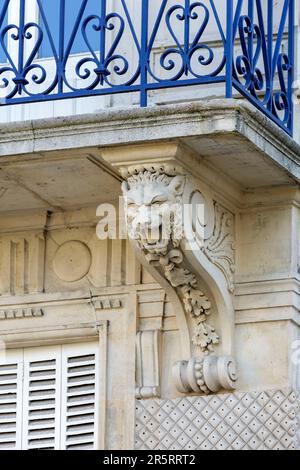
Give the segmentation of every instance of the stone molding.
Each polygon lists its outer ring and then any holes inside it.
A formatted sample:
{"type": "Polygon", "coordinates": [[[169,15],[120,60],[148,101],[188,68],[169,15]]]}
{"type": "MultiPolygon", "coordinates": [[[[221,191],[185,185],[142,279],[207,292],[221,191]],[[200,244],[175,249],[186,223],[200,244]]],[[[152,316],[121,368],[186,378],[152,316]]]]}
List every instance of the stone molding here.
{"type": "Polygon", "coordinates": [[[56,325],[46,324],[39,327],[23,328],[19,328],[16,330],[8,330],[1,333],[1,341],[3,341],[8,348],[19,348],[34,347],[69,343],[94,341],[102,330],[102,321],[92,322],[79,322],[67,325],[56,325]]]}
{"type": "Polygon", "coordinates": [[[122,300],[118,298],[114,298],[104,297],[105,298],[94,299],[93,298],[92,303],[96,310],[118,309],[122,308],[123,304],[122,305],[122,300]]]}
{"type": "Polygon", "coordinates": [[[3,303],[0,307],[0,315],[1,329],[0,340],[4,342],[11,347],[25,347],[38,346],[46,344],[56,344],[70,340],[79,341],[88,341],[94,337],[94,330],[105,315],[112,312],[121,312],[126,303],[127,294],[119,295],[115,294],[100,296],[88,297],[85,292],[78,292],[67,295],[57,294],[32,295],[15,299],[13,304],[9,305],[8,299],[1,298],[3,303]]]}
{"type": "Polygon", "coordinates": [[[137,357],[136,362],[137,363],[136,372],[137,385],[136,390],[136,398],[142,399],[160,397],[161,389],[161,359],[162,361],[161,352],[161,330],[147,330],[137,332],[136,345],[136,353],[137,357]]]}
{"type": "Polygon", "coordinates": [[[0,310],[0,320],[19,319],[26,318],[39,317],[43,317],[44,313],[42,309],[40,308],[18,308],[16,309],[8,309],[0,310]]]}

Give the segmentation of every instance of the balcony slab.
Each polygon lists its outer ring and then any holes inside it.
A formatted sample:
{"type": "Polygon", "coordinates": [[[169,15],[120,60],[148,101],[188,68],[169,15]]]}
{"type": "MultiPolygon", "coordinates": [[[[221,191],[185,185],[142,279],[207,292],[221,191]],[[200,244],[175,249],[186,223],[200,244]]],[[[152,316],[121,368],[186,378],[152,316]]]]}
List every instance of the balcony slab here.
{"type": "Polygon", "coordinates": [[[120,179],[117,169],[121,164],[136,163],[147,156],[148,162],[156,162],[162,159],[172,159],[175,152],[182,163],[195,169],[195,159],[199,171],[213,171],[238,191],[274,186],[294,186],[300,182],[300,146],[267,118],[245,101],[223,99],[157,107],[104,110],[98,113],[67,118],[49,119],[2,125],[0,131],[0,211],[9,211],[32,209],[61,209],[82,207],[116,199],[120,193],[120,179]]]}

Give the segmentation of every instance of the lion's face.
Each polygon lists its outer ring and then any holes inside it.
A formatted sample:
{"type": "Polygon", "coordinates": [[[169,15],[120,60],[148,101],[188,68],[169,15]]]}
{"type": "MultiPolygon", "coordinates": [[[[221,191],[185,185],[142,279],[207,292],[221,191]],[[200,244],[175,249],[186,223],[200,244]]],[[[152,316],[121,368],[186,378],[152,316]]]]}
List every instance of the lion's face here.
{"type": "Polygon", "coordinates": [[[151,253],[162,254],[166,254],[172,235],[174,219],[176,217],[175,212],[178,211],[178,198],[182,195],[184,182],[184,178],[180,177],[167,177],[155,179],[152,174],[148,179],[144,174],[139,181],[136,177],[123,185],[125,200],[128,230],[129,236],[139,241],[144,249],[151,253]]]}

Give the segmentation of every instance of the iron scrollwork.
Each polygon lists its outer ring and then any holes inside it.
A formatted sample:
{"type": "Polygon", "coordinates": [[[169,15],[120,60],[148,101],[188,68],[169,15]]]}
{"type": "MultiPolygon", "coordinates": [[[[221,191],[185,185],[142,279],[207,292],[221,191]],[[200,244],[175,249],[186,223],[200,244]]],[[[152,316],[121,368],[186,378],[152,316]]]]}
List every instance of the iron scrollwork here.
{"type": "Polygon", "coordinates": [[[13,1],[3,0],[0,16],[0,105],[86,96],[131,92],[140,92],[142,106],[146,106],[148,91],[179,86],[225,83],[227,94],[233,87],[287,132],[292,133],[292,94],[294,43],[294,0],[284,0],[280,6],[268,1],[265,10],[263,0],[226,0],[226,7],[215,0],[157,0],[155,13],[149,0],[120,0],[114,12],[112,0],[99,0],[91,13],[91,0],[82,0],[74,18],[68,16],[69,0],[56,1],[58,29],[52,32],[47,4],[50,0],[36,0],[30,3],[31,12],[35,2],[35,12],[30,19],[28,0],[20,0],[16,23],[9,23],[7,19],[12,17],[13,1]],[[41,50],[46,42],[50,51],[50,57],[41,57],[41,50]],[[83,52],[74,54],[74,45],[79,38],[83,52]],[[279,24],[274,26],[275,7],[279,24]],[[165,43],[160,43],[163,36],[165,43]]]}
{"type": "Polygon", "coordinates": [[[238,4],[235,18],[234,37],[238,51],[235,56],[233,67],[233,82],[236,88],[269,116],[284,128],[291,129],[292,121],[292,91],[293,71],[292,32],[289,28],[293,22],[293,3],[289,0],[284,0],[278,30],[275,35],[273,20],[274,13],[270,8],[276,8],[268,4],[268,12],[264,16],[261,0],[248,0],[248,14],[241,14],[243,1],[238,4]]]}
{"type": "MultiPolygon", "coordinates": [[[[201,79],[217,77],[225,67],[225,35],[220,22],[218,12],[214,5],[210,10],[205,3],[197,1],[192,3],[186,0],[184,5],[176,4],[165,10],[169,2],[163,1],[161,9],[156,24],[150,39],[150,54],[161,22],[165,25],[169,33],[170,38],[175,45],[165,48],[159,59],[159,64],[162,70],[166,72],[175,72],[168,80],[177,81],[184,76],[194,79],[201,79]],[[215,57],[215,52],[213,46],[205,43],[203,37],[210,23],[212,17],[214,17],[220,36],[223,52],[220,62],[208,72],[205,72],[205,68],[213,64],[215,57]],[[192,38],[192,23],[195,23],[196,31],[192,38]],[[180,40],[181,25],[183,25],[183,31],[181,35],[185,40],[180,40]],[[179,64],[176,71],[176,64],[175,57],[179,58],[179,64]],[[172,20],[176,20],[177,24],[173,24],[172,20]]],[[[159,76],[160,70],[155,73],[150,60],[148,60],[148,70],[153,79],[159,82],[167,81],[166,79],[159,76]]]]}

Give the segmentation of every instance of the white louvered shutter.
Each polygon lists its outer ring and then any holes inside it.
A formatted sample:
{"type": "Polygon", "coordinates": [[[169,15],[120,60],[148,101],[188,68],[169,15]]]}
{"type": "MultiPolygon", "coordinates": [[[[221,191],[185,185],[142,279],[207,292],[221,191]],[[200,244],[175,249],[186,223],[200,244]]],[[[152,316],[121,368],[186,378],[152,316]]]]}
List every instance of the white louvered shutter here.
{"type": "Polygon", "coordinates": [[[6,358],[0,361],[0,450],[17,450],[21,448],[21,443],[22,431],[21,427],[22,419],[22,369],[23,365],[22,354],[22,350],[13,353],[11,352],[6,353],[6,358]]]}
{"type": "Polygon", "coordinates": [[[66,346],[62,346],[62,415],[61,438],[61,449],[74,450],[91,450],[96,448],[96,443],[95,441],[98,411],[98,376],[99,372],[98,351],[98,345],[87,344],[80,347],[66,346]]]}
{"type": "Polygon", "coordinates": [[[46,348],[33,348],[24,350],[24,373],[23,396],[23,436],[22,449],[59,449],[60,435],[60,414],[61,384],[61,354],[60,347],[50,347],[46,348]]]}
{"type": "Polygon", "coordinates": [[[99,432],[99,365],[99,343],[88,343],[38,348],[30,348],[7,353],[5,361],[0,359],[0,450],[35,450],[42,449],[53,450],[68,449],[72,450],[79,449],[83,450],[96,449],[99,432]]]}

